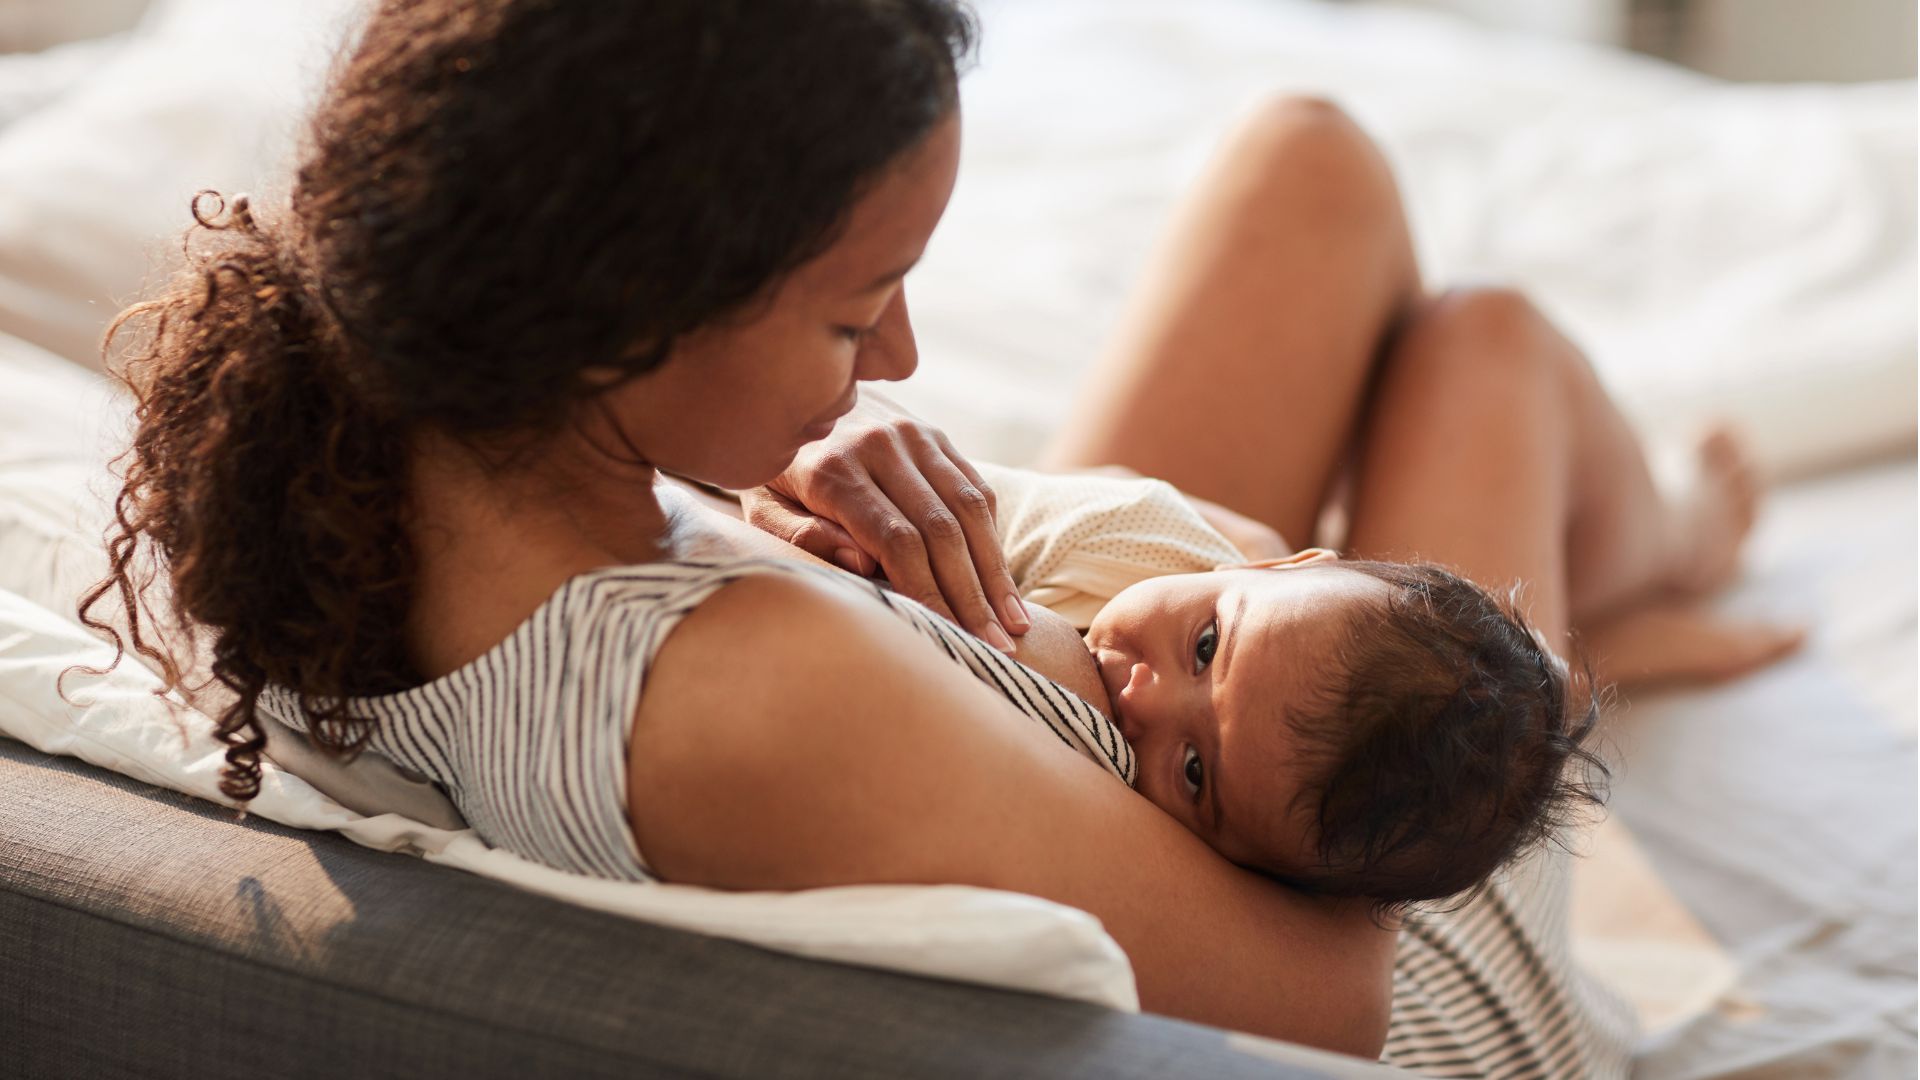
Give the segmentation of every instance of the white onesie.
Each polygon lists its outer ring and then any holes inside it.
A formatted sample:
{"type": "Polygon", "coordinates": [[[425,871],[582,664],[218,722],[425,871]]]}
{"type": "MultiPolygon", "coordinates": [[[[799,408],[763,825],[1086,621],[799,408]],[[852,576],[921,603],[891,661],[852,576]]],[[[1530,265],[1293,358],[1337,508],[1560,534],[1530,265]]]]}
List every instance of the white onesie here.
{"type": "Polygon", "coordinates": [[[1171,574],[1205,572],[1246,558],[1228,539],[1210,525],[1176,487],[1161,480],[1076,474],[1058,475],[978,462],[974,464],[997,497],[997,528],[1010,573],[1024,601],[1050,609],[1084,631],[1101,608],[1122,590],[1147,578],[1171,574]]]}

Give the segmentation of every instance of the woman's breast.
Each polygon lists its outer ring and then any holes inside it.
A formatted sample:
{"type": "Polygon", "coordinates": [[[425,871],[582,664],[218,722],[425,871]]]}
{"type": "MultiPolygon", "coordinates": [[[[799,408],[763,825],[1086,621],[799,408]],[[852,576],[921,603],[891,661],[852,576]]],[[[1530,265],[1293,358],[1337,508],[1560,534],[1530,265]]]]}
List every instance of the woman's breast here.
{"type": "Polygon", "coordinates": [[[1015,639],[1015,659],[1066,688],[1092,705],[1111,721],[1113,717],[1111,702],[1092,655],[1072,623],[1047,609],[1029,603],[1027,607],[1033,626],[1026,635],[1015,639]]]}

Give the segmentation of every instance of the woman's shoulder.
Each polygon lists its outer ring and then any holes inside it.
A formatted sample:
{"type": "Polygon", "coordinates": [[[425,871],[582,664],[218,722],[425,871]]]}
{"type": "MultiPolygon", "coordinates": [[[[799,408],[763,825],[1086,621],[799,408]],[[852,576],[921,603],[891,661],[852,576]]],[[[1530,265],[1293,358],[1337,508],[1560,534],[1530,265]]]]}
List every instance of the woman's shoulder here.
{"type": "Polygon", "coordinates": [[[746,590],[746,595],[867,594],[879,591],[879,586],[834,570],[786,559],[757,557],[689,558],[601,567],[575,575],[560,586],[536,617],[549,609],[568,625],[569,632],[578,632],[580,626],[635,615],[678,622],[720,591],[745,580],[802,583],[783,590],[780,584],[746,590]]]}

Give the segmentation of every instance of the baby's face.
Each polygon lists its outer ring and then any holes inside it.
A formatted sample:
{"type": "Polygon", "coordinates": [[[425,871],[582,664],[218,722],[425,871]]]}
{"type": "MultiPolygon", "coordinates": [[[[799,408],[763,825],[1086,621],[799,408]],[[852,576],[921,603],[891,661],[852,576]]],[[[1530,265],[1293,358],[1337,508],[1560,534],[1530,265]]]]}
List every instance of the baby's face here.
{"type": "Polygon", "coordinates": [[[1334,661],[1360,606],[1385,603],[1391,589],[1385,583],[1332,561],[1280,568],[1228,570],[1153,578],[1124,590],[1104,607],[1086,635],[1120,728],[1139,758],[1138,791],[1238,864],[1303,865],[1310,851],[1308,821],[1292,806],[1305,778],[1288,719],[1290,710],[1326,708],[1328,683],[1339,674],[1334,661]]]}

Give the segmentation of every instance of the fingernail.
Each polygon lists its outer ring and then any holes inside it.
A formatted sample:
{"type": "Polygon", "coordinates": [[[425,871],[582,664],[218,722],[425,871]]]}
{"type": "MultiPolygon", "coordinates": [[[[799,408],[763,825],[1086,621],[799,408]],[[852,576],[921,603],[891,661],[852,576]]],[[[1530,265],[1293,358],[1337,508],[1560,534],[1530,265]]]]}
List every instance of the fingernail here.
{"type": "Polygon", "coordinates": [[[1023,633],[1031,629],[1031,621],[1020,598],[1015,594],[1009,592],[1003,601],[1002,606],[1006,623],[1017,631],[1023,633]]]}
{"type": "Polygon", "coordinates": [[[861,574],[859,554],[853,549],[843,547],[836,550],[833,555],[833,562],[850,572],[856,574],[861,574]]]}
{"type": "Polygon", "coordinates": [[[1005,631],[996,623],[988,623],[984,636],[987,641],[997,649],[1010,655],[1014,650],[1014,644],[1005,631]]]}

